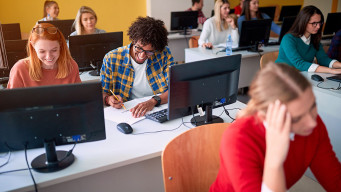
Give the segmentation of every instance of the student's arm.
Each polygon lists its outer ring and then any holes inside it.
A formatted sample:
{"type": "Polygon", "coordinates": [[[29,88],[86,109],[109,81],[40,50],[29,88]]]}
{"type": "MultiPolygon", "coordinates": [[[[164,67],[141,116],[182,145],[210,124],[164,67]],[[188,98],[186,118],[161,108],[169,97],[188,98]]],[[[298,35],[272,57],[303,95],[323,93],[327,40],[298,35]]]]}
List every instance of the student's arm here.
{"type": "Polygon", "coordinates": [[[290,62],[294,67],[300,71],[308,71],[309,67],[313,64],[310,62],[305,61],[302,57],[298,52],[296,37],[295,37],[290,34],[287,34],[283,37],[280,47],[283,51],[282,53],[286,55],[285,56],[290,62]]]}
{"type": "Polygon", "coordinates": [[[245,20],[245,16],[243,15],[244,16],[240,16],[237,21],[238,25],[239,34],[241,35],[242,26],[242,22],[245,20]]]}
{"type": "Polygon", "coordinates": [[[211,42],[207,42],[212,32],[213,34],[212,28],[213,26],[211,24],[211,20],[207,20],[203,25],[203,29],[200,35],[200,37],[198,41],[199,47],[204,47],[209,46],[207,47],[212,47],[212,43],[211,42]],[[206,44],[209,43],[210,43],[210,46],[206,44]]]}
{"type": "MultiPolygon", "coordinates": [[[[272,21],[271,26],[271,31],[272,31],[277,34],[279,35],[281,31],[281,27],[274,23],[274,21],[272,21]]],[[[267,14],[263,13],[262,14],[263,18],[266,19],[271,19],[267,14]]]]}
{"type": "Polygon", "coordinates": [[[330,142],[326,128],[320,117],[317,117],[317,128],[319,132],[318,148],[310,165],[312,171],[319,182],[324,188],[327,191],[341,191],[341,163],[337,158],[330,142]]]}
{"type": "Polygon", "coordinates": [[[282,105],[278,100],[274,103],[269,105],[266,116],[266,151],[264,165],[262,192],[264,185],[272,191],[281,192],[286,192],[286,186],[284,168],[283,166],[288,153],[290,142],[289,138],[291,126],[291,117],[287,110],[285,105],[282,105]]]}

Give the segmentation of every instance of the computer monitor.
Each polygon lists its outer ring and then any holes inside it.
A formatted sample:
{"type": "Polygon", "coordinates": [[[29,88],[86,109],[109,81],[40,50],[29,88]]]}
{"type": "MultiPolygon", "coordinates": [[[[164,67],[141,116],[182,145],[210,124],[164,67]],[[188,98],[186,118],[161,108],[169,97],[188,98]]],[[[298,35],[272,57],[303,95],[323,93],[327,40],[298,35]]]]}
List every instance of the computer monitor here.
{"type": "Polygon", "coordinates": [[[265,13],[267,15],[273,20],[274,20],[276,10],[276,6],[270,6],[266,7],[259,7],[258,9],[261,13],[265,13]]]}
{"type": "Polygon", "coordinates": [[[3,33],[3,36],[4,40],[16,40],[21,39],[21,35],[20,24],[18,23],[12,23],[8,24],[1,24],[3,33]]]}
{"type": "Polygon", "coordinates": [[[80,71],[85,71],[94,69],[97,69],[89,74],[96,76],[99,76],[99,72],[104,56],[110,51],[122,46],[123,44],[123,32],[109,32],[111,33],[92,34],[88,35],[84,35],[70,36],[69,39],[69,48],[72,56],[77,63],[80,71]]]}
{"type": "Polygon", "coordinates": [[[65,39],[67,40],[69,35],[74,31],[76,30],[72,29],[72,24],[73,26],[74,20],[72,19],[69,20],[60,20],[44,21],[38,21],[39,25],[41,23],[49,23],[53,25],[59,29],[62,33],[65,39]]]}
{"type": "Polygon", "coordinates": [[[250,47],[248,51],[257,52],[263,51],[259,49],[258,46],[260,43],[267,44],[269,40],[270,33],[272,21],[272,19],[263,19],[261,20],[254,20],[244,21],[242,22],[241,31],[239,42],[239,47],[250,47]]]}
{"type": "Polygon", "coordinates": [[[31,164],[34,169],[39,172],[51,172],[60,170],[70,165],[74,160],[72,153],[64,151],[56,151],[55,145],[62,145],[102,140],[106,139],[102,95],[102,89],[99,81],[90,83],[72,84],[48,86],[11,89],[0,89],[0,153],[10,151],[45,147],[46,153],[39,156],[33,160],[31,164]]]}
{"type": "Polygon", "coordinates": [[[178,30],[185,31],[180,34],[187,34],[187,29],[194,29],[198,27],[198,11],[182,11],[180,12],[171,12],[171,30],[178,30]]]}
{"type": "Polygon", "coordinates": [[[341,12],[336,12],[338,13],[328,13],[325,26],[324,28],[323,35],[332,35],[336,33],[337,31],[341,29],[341,12]]]}
{"type": "Polygon", "coordinates": [[[278,21],[283,21],[283,18],[286,17],[293,16],[297,16],[301,8],[301,5],[291,5],[289,6],[282,6],[280,14],[278,21]]]}
{"type": "Polygon", "coordinates": [[[7,58],[9,71],[10,70],[18,60],[22,59],[27,57],[27,52],[26,48],[28,40],[6,40],[5,43],[5,47],[7,58]]]}
{"type": "Polygon", "coordinates": [[[284,35],[289,31],[293,24],[296,18],[295,16],[290,16],[292,17],[285,17],[283,18],[283,22],[281,28],[280,37],[279,35],[279,40],[278,42],[280,43],[284,35]]]}
{"type": "Polygon", "coordinates": [[[233,103],[237,101],[239,74],[240,72],[241,54],[226,56],[217,58],[193,62],[177,65],[172,65],[169,69],[168,117],[167,115],[168,120],[174,119],[189,115],[194,114],[198,106],[202,107],[205,111],[205,116],[201,117],[197,116],[191,119],[192,124],[198,126],[203,124],[218,123],[224,121],[219,117],[212,115],[212,108],[233,103]]]}

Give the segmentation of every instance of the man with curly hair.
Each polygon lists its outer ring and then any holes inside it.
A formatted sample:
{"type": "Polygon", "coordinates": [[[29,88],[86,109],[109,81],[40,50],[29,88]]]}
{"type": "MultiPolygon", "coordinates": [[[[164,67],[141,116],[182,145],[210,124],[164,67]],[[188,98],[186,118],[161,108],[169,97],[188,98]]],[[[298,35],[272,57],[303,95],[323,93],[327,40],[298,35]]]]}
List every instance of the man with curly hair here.
{"type": "Polygon", "coordinates": [[[167,31],[164,26],[164,22],[150,17],[139,17],[130,27],[128,31],[128,35],[131,42],[129,45],[118,48],[107,53],[104,58],[101,70],[101,78],[103,93],[103,98],[105,105],[117,108],[121,108],[123,102],[137,98],[154,95],[152,98],[144,102],[140,103],[130,110],[134,117],[140,117],[145,115],[145,113],[151,110],[155,107],[168,102],[168,77],[169,66],[174,65],[174,60],[168,47],[167,31]],[[111,96],[111,91],[115,94],[111,96]]]}

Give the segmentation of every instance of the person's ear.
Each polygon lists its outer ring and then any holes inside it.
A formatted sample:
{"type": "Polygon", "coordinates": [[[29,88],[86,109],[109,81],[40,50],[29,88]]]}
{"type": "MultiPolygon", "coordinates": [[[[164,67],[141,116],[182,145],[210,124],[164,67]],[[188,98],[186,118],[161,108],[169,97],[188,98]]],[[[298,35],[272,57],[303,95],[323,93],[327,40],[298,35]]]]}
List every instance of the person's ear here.
{"type": "Polygon", "coordinates": [[[265,121],[266,117],[266,115],[264,111],[259,111],[257,112],[257,116],[261,121],[265,121]]]}

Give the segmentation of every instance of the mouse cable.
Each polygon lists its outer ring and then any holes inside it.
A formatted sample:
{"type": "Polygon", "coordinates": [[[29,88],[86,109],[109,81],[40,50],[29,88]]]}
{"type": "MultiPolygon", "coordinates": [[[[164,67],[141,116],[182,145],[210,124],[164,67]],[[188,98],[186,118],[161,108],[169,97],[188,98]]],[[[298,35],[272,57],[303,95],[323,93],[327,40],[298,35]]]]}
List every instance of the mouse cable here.
{"type": "Polygon", "coordinates": [[[162,132],[173,131],[178,129],[183,125],[186,127],[188,127],[183,124],[187,123],[191,123],[189,122],[184,122],[182,117],[182,123],[177,127],[173,129],[160,130],[156,131],[148,132],[144,132],[132,134],[130,135],[138,135],[152,133],[157,133],[162,132]]]}
{"type": "Polygon", "coordinates": [[[11,156],[11,151],[10,150],[3,156],[0,157],[2,158],[6,158],[4,157],[8,156],[7,161],[1,165],[0,164],[0,168],[1,168],[8,164],[9,161],[11,156]]]}
{"type": "Polygon", "coordinates": [[[324,81],[320,82],[316,85],[318,88],[330,90],[340,90],[341,88],[341,82],[339,82],[339,84],[337,88],[327,88],[319,86],[322,82],[323,83],[323,82],[324,81]]]}
{"type": "Polygon", "coordinates": [[[36,182],[32,173],[32,171],[29,165],[27,155],[27,142],[25,145],[25,150],[24,148],[25,153],[25,157],[26,163],[32,179],[34,184],[35,192],[38,192],[37,186],[36,182]]]}
{"type": "Polygon", "coordinates": [[[224,105],[223,104],[224,111],[228,117],[232,119],[232,123],[231,121],[232,124],[235,120],[235,118],[231,117],[229,113],[229,110],[237,110],[235,109],[242,110],[239,108],[226,109],[224,105]]]}

